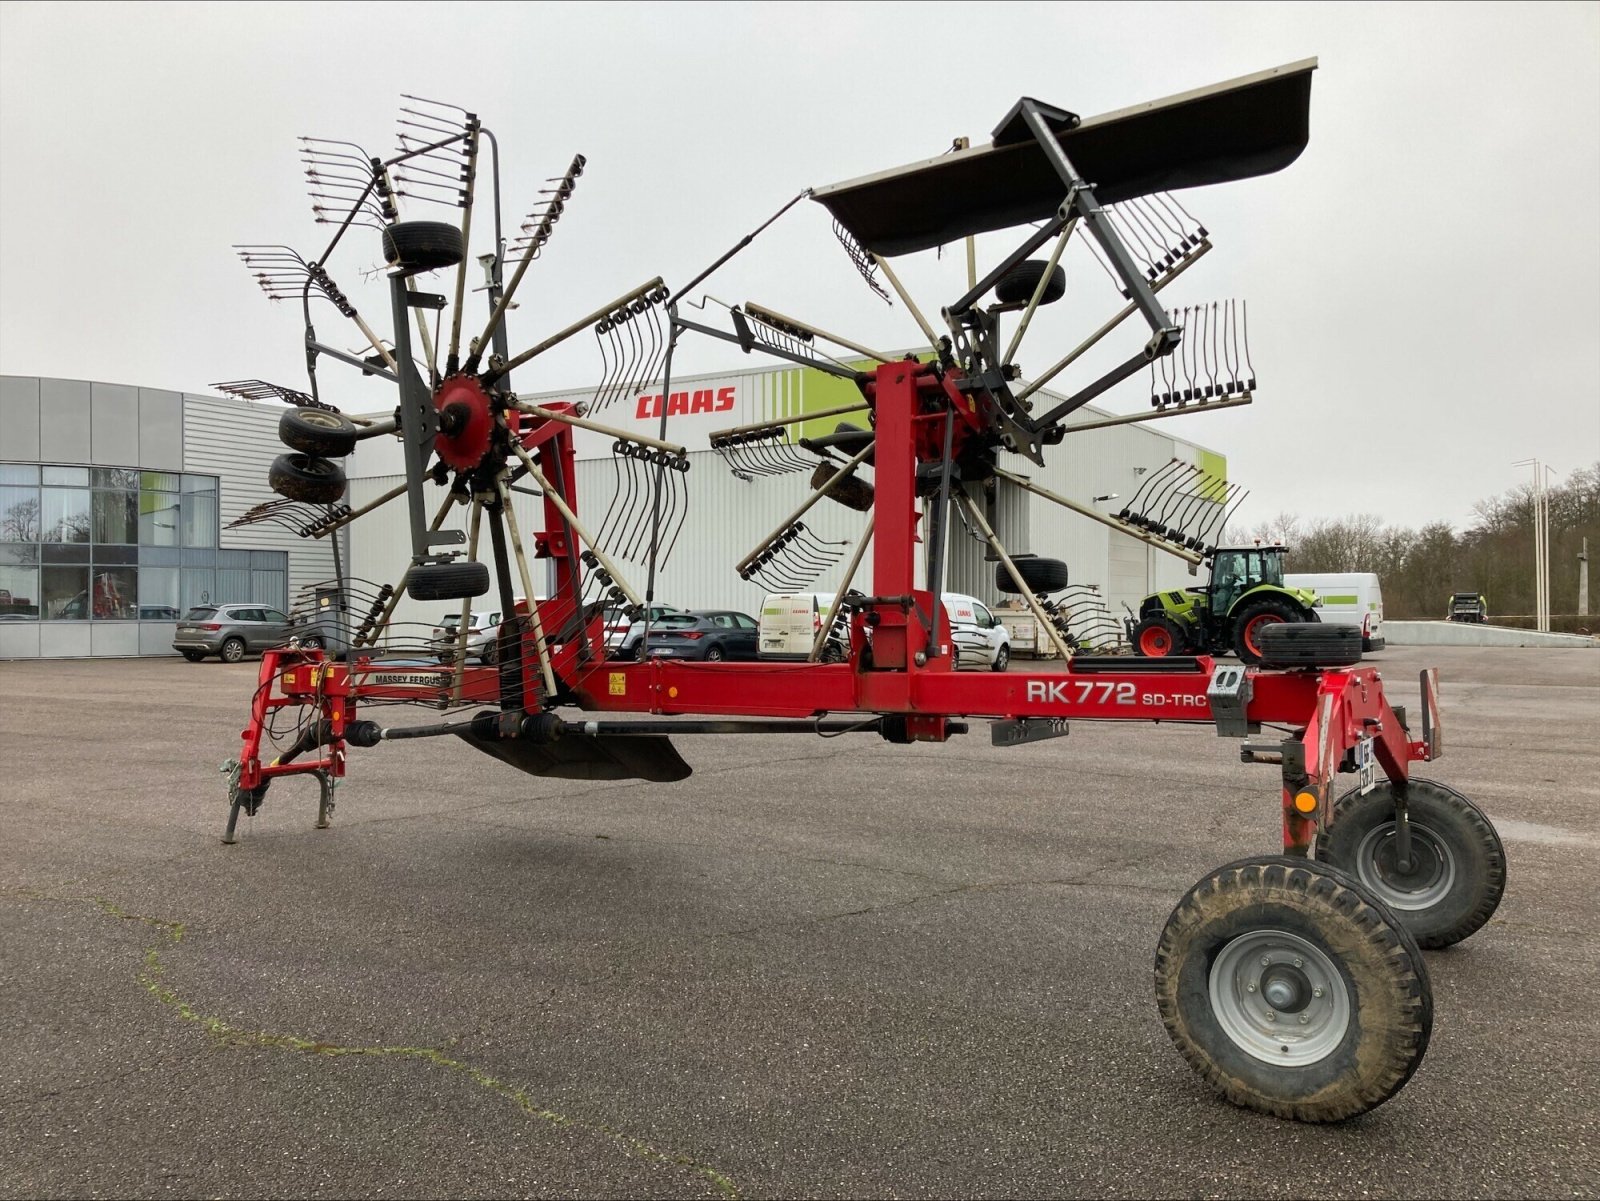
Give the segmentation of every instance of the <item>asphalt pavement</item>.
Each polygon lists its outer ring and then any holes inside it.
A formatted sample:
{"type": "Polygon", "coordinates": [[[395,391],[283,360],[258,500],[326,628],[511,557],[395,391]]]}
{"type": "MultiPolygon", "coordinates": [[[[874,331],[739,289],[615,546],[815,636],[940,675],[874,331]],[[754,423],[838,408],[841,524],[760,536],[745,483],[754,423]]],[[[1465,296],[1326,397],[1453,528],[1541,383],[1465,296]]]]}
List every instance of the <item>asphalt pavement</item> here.
{"type": "Polygon", "coordinates": [[[1219,863],[1278,848],[1277,769],[1240,764],[1235,743],[1204,727],[1075,723],[1066,739],[996,750],[982,728],[945,746],[891,746],[868,736],[680,738],[695,775],[678,784],[556,782],[524,776],[450,738],[355,749],[331,830],[314,830],[316,788],[304,779],[278,783],[235,847],[219,844],[227,810],[218,764],[234,753],[259,665],[159,661],[0,662],[0,1006],[7,1048],[0,1070],[0,1195],[7,1197],[689,1196],[1600,1197],[1600,651],[1448,648],[1392,649],[1373,658],[1398,700],[1416,705],[1418,667],[1441,667],[1447,755],[1423,770],[1484,805],[1507,843],[1509,887],[1496,917],[1463,945],[1426,956],[1437,1006],[1431,1050],[1405,1091],[1368,1115],[1331,1127],[1283,1122],[1232,1107],[1211,1094],[1171,1046],[1155,1011],[1151,967],[1160,927],[1181,893],[1219,863]]]}

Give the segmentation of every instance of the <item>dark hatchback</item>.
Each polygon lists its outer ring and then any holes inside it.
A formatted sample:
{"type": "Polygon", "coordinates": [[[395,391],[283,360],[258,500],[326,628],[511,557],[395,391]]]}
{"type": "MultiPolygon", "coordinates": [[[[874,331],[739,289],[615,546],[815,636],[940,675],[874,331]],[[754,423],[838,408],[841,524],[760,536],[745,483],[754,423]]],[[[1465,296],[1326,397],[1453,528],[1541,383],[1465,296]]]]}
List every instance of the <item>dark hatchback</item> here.
{"type": "Polygon", "coordinates": [[[758,624],[755,618],[741,612],[697,610],[683,613],[665,614],[651,623],[647,642],[641,642],[635,653],[635,658],[671,658],[707,661],[756,660],[758,645],[758,624]]]}

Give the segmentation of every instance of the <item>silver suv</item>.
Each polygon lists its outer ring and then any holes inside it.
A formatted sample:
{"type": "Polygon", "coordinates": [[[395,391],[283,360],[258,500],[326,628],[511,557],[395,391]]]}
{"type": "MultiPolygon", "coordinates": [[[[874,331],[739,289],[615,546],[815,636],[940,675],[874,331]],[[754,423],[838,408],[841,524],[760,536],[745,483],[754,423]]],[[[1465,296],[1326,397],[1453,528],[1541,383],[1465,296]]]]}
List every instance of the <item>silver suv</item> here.
{"type": "Polygon", "coordinates": [[[290,617],[277,609],[258,604],[232,604],[197,606],[189,609],[177,623],[173,648],[191,662],[198,662],[210,655],[218,655],[227,663],[237,663],[249,653],[284,645],[288,641],[291,625],[290,617]]]}
{"type": "MultiPolygon", "coordinates": [[[[491,665],[496,662],[498,653],[497,639],[501,618],[500,611],[470,612],[467,638],[466,655],[469,660],[475,658],[484,664],[491,665]]],[[[443,663],[453,663],[457,649],[460,613],[447,613],[432,630],[429,649],[443,663]]]]}

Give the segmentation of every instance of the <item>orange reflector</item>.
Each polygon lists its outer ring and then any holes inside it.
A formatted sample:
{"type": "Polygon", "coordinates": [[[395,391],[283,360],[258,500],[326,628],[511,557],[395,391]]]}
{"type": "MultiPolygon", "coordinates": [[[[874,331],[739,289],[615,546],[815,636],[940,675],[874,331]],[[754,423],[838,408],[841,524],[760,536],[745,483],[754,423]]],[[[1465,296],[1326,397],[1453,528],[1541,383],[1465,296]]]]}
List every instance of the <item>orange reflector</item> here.
{"type": "Polygon", "coordinates": [[[1310,814],[1316,811],[1319,804],[1318,797],[1314,794],[1303,790],[1294,797],[1294,806],[1301,814],[1310,814]]]}

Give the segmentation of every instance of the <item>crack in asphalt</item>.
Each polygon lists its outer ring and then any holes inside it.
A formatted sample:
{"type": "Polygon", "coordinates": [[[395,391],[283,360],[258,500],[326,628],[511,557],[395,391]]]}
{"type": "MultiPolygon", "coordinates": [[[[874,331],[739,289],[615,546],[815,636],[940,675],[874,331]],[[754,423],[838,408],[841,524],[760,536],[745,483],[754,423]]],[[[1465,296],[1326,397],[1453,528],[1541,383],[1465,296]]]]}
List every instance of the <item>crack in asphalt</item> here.
{"type": "MultiPolygon", "coordinates": [[[[452,1071],[515,1104],[525,1115],[558,1127],[567,1127],[605,1137],[633,1157],[682,1168],[707,1180],[722,1197],[735,1201],[740,1195],[736,1183],[727,1175],[684,1154],[661,1149],[604,1122],[577,1119],[542,1106],[520,1086],[498,1078],[476,1066],[448,1055],[441,1048],[376,1045],[346,1045],[276,1032],[246,1030],[215,1015],[203,1013],[164,981],[165,967],[161,959],[161,947],[181,944],[187,932],[186,923],[130,912],[107,898],[93,895],[60,895],[10,888],[1,894],[16,899],[92,905],[111,918],[139,923],[158,932],[166,939],[146,946],[136,980],[157,1002],[173,1010],[183,1021],[196,1025],[217,1041],[228,1045],[262,1047],[334,1058],[349,1057],[411,1059],[452,1071]]],[[[448,1041],[447,1046],[460,1042],[460,1037],[448,1041]]]]}

